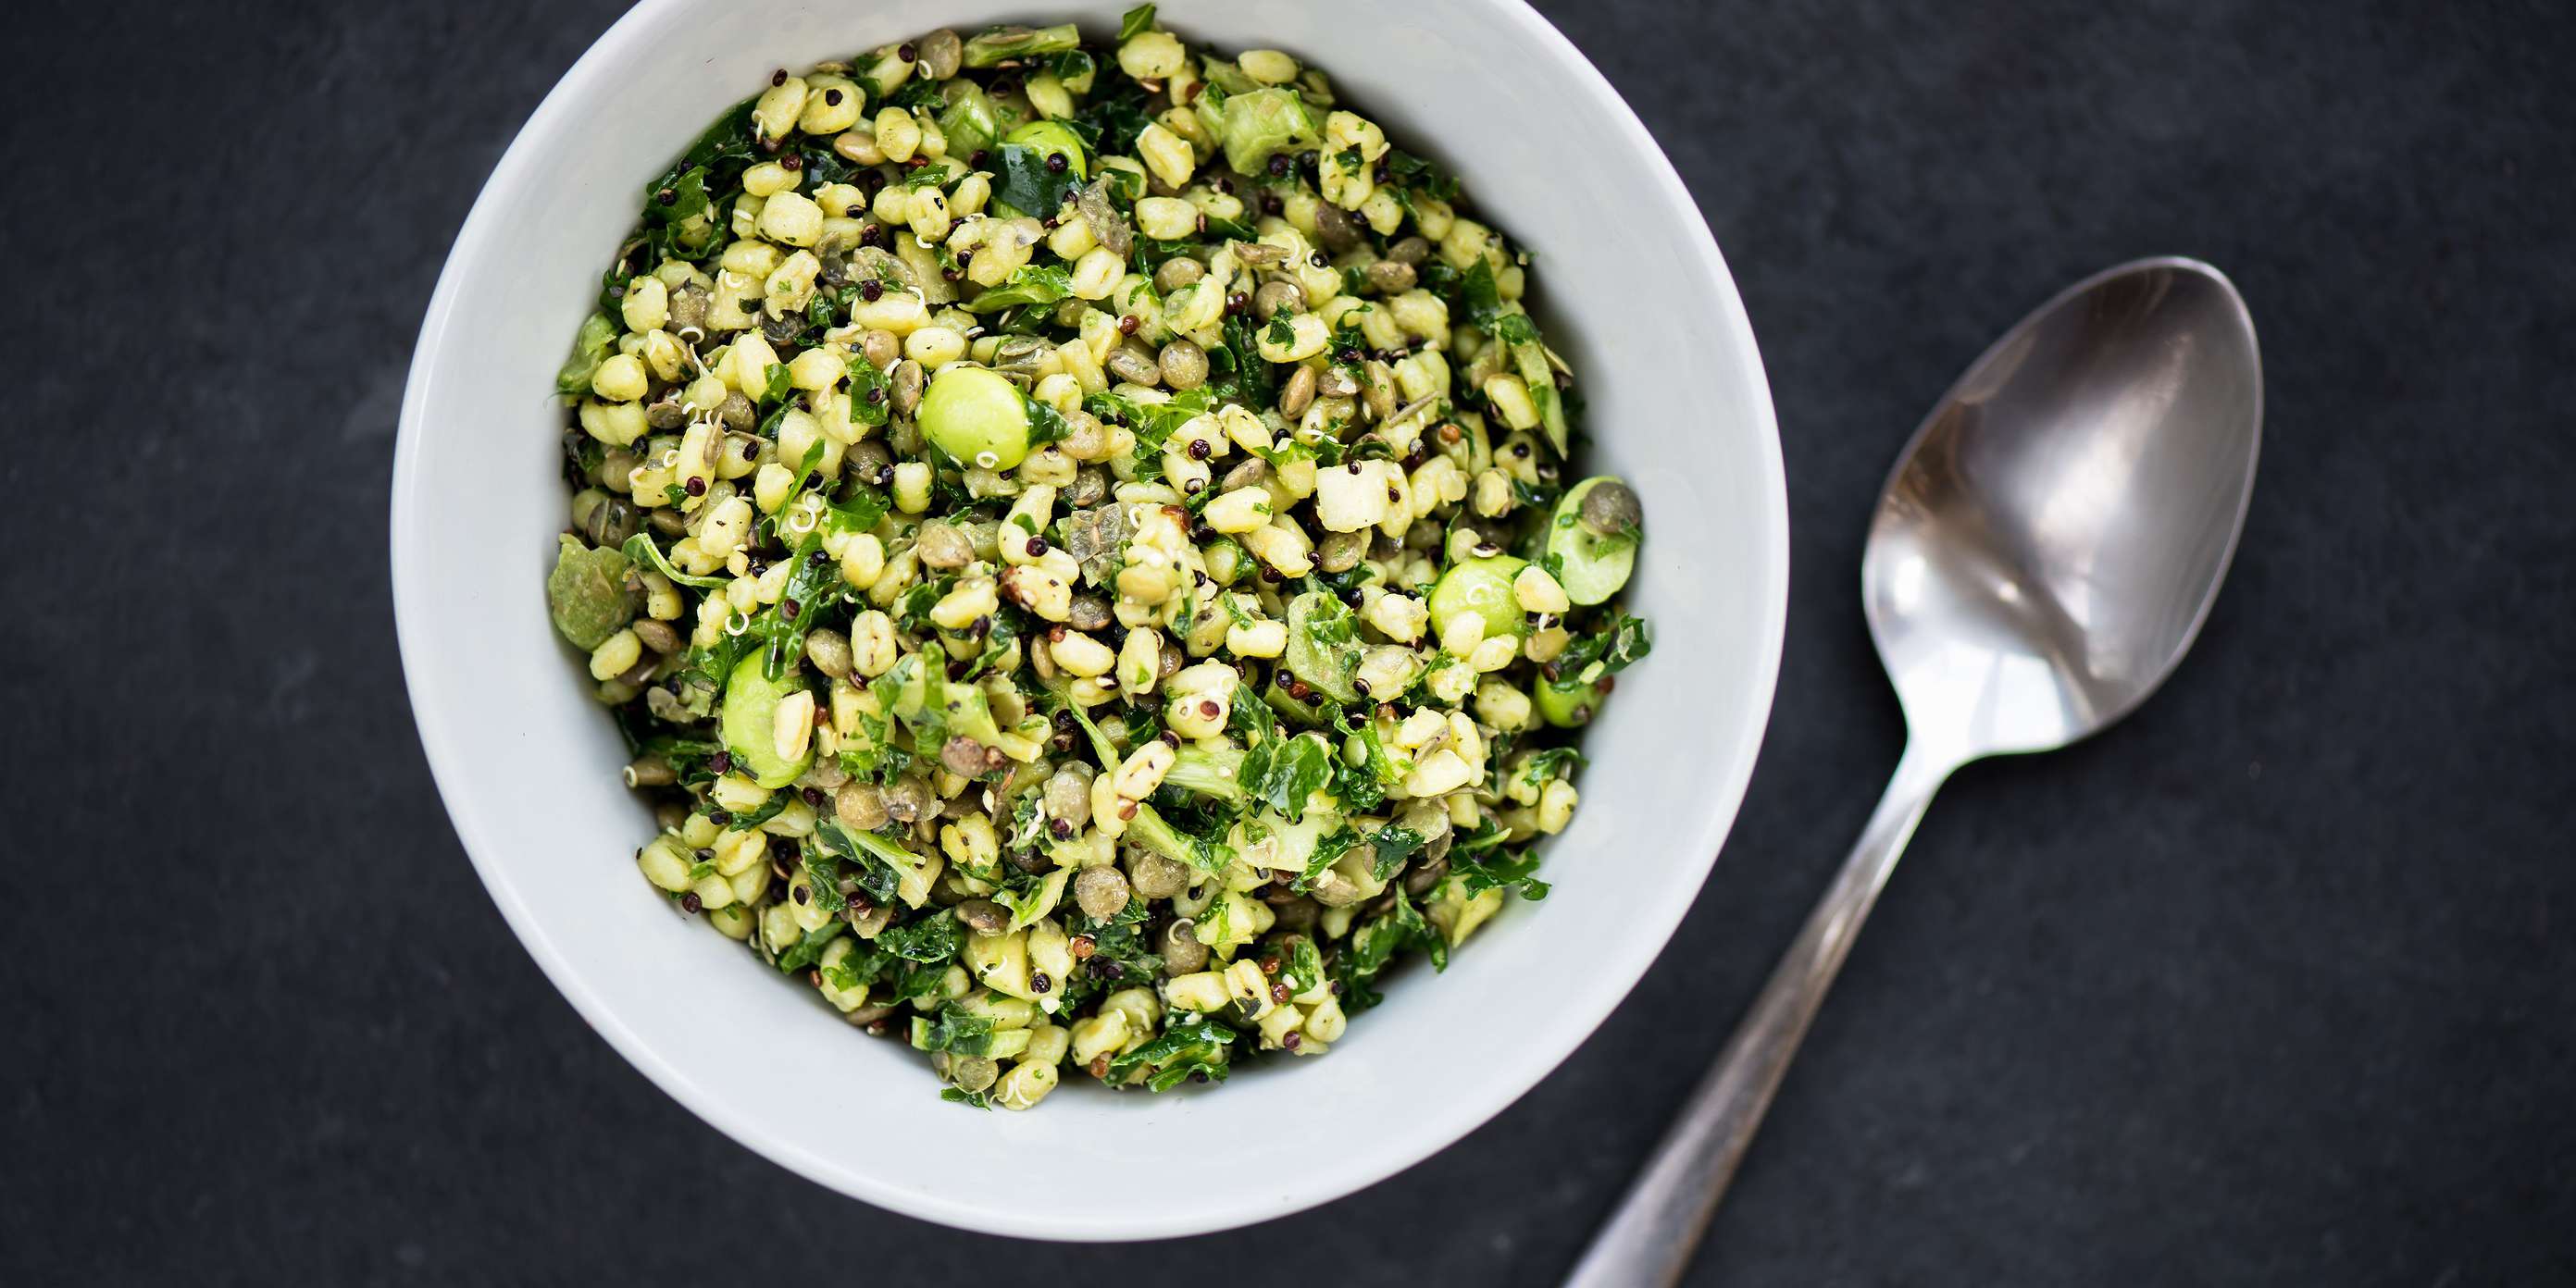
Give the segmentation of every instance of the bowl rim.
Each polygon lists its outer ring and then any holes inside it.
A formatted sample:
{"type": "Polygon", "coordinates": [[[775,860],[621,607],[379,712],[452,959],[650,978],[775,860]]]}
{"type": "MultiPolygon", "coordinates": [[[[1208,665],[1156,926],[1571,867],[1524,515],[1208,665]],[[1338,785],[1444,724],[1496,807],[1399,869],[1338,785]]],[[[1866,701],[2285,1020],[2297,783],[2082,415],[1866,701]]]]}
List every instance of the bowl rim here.
{"type": "Polygon", "coordinates": [[[1737,817],[1773,712],[1786,623],[1789,545],[1783,456],[1768,378],[1739,290],[1709,227],[1671,161],[1629,104],[1570,39],[1523,0],[1474,0],[1562,63],[1582,92],[1603,106],[1628,144],[1650,159],[1644,180],[1662,216],[1695,231],[1696,270],[1709,286],[1722,329],[1711,337],[1747,368],[1757,494],[1764,500],[1757,522],[1768,553],[1751,568],[1759,617],[1745,626],[1754,639],[1757,668],[1746,691],[1759,715],[1735,731],[1733,781],[1716,783],[1693,844],[1697,857],[1677,861],[1690,897],[1668,902],[1598,958],[1585,1023],[1557,1025],[1488,1064],[1492,1071],[1410,1132],[1388,1135],[1376,1151],[1350,1151],[1310,1171],[1284,1192],[1234,1195],[1212,1186],[1188,1209],[1140,1210],[1123,1222],[1071,1225],[1042,1212],[894,1189],[854,1161],[823,1153],[735,1108],[722,1090],[700,1084],[629,1027],[614,1007],[581,985],[567,955],[510,878],[503,833],[463,787],[461,735],[412,662],[435,649],[435,600],[406,541],[431,510],[416,481],[426,445],[430,378],[458,309],[461,268],[506,233],[506,195],[526,186],[537,140],[566,126],[577,86],[611,73],[666,13],[701,0],[638,0],[575,60],[514,135],[460,226],[426,309],[403,392],[393,458],[388,530],[392,598],[406,694],[429,768],[451,826],[504,920],[555,988],[613,1049],[667,1095],[735,1142],[804,1178],[886,1210],[980,1233],[1084,1242],[1178,1237],[1252,1225],[1316,1207],[1385,1180],[1462,1139],[1535,1088],[1605,1022],[1653,964],[1689,910],[1737,817]]]}

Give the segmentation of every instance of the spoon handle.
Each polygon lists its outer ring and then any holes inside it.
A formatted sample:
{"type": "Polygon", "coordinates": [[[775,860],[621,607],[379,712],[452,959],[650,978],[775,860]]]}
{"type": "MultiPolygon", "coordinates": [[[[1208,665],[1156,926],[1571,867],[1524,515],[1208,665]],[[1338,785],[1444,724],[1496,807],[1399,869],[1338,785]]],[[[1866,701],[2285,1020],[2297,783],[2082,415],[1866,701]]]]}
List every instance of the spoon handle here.
{"type": "Polygon", "coordinates": [[[1670,1288],[1684,1273],[1712,1213],[1736,1171],[1807,1029],[1908,839],[1955,762],[1934,756],[1917,741],[1909,744],[1885,794],[1850,855],[1721,1053],[1569,1279],[1567,1288],[1670,1288]]]}

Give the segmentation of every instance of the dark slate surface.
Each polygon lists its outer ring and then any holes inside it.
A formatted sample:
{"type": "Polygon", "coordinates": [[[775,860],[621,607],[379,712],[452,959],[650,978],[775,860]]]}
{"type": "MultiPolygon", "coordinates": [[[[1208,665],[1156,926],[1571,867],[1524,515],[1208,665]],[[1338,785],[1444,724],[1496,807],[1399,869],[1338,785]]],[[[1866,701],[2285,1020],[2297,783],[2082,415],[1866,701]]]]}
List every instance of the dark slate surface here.
{"type": "Polygon", "coordinates": [[[1702,1284],[2533,1283],[2576,1275],[2571,818],[2571,452],[2576,14],[2560,3],[1550,4],[1667,144],[1733,261],[1773,373],[1790,475],[1796,588],[1776,720],[1735,839],[1677,940],[1634,997],[1562,1071],[1460,1146],[1376,1189],[1285,1223],[1181,1245],[1040,1251],[937,1229],[848,1202],[758,1160],[668,1102],[588,1032],[513,943],[447,829],[410,729],[390,634],[383,519],[395,399],[428,288],[479,181],[538,97],[616,12],[614,0],[538,5],[227,3],[64,6],[50,37],[19,27],[4,119],[16,310],[1,682],[15,908],[0,983],[12,1015],[0,1149],[0,1248],[18,1281],[930,1281],[998,1265],[1247,1284],[1546,1283],[1567,1263],[1785,941],[1870,806],[1899,738],[1854,602],[1862,517],[1887,460],[1928,402],[1992,333],[2068,279],[2139,253],[2192,252],[2233,273],[2262,327],[2271,409],[2262,483],[2228,593],[2177,681],[2115,735],[2058,757],[1972,769],[1939,802],[1821,1021],[1692,1279],[1702,1284]]]}

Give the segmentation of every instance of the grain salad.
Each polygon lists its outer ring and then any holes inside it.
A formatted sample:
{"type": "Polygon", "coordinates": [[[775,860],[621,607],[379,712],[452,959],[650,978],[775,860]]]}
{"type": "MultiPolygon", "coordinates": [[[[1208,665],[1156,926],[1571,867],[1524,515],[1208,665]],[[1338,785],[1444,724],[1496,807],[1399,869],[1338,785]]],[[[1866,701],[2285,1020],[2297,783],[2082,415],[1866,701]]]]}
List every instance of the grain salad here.
{"type": "Polygon", "coordinates": [[[951,1101],[1026,1110],[1070,1076],[1154,1091],[1218,1079],[1265,1052],[1325,1055],[1406,957],[1439,967],[1515,894],[1541,899],[1538,842],[1566,828],[1579,801],[1577,735],[1651,641],[1619,602],[1642,540],[1639,498],[1623,481],[1576,470],[1573,376],[1522,305],[1530,257],[1464,208],[1455,179],[1337,99],[1324,73],[1273,49],[1222,57],[1186,45],[1142,6],[1104,46],[1070,26],[933,33],[796,74],[781,68],[658,176],[560,375],[571,514],[546,585],[552,617],[632,747],[624,779],[652,800],[659,828],[634,857],[650,885],[863,1028],[924,1051],[951,1101]]]}

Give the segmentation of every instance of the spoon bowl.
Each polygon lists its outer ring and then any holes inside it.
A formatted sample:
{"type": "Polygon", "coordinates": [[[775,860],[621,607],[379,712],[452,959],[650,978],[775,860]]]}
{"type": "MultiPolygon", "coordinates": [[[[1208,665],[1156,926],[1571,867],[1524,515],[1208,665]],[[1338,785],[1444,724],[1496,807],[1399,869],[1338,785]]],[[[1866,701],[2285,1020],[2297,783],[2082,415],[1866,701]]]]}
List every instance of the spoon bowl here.
{"type": "Polygon", "coordinates": [[[1915,736],[1947,738],[1957,759],[2051,749],[2095,732],[2133,709],[2169,675],[2195,637],[2222,580],[2243,521],[2259,454],[2261,391],[2259,352],[2248,310],[2226,278],[2199,261],[2167,257],[2122,265],[2074,285],[2024,319],[1978,358],[1919,427],[1891,475],[1874,515],[1862,570],[1863,610],[1915,736]]]}
{"type": "Polygon", "coordinates": [[[1974,362],[1915,432],[1879,499],[1863,561],[1862,596],[1872,635],[1908,718],[1909,739],[1887,791],[1846,861],[1712,1067],[1569,1280],[1570,1288],[1638,1288],[1677,1282],[1851,945],[1936,790],[1960,765],[1990,754],[2050,750],[2100,730],[2136,707],[2173,671],[2207,617],[2241,531],[2260,449],[2260,357],[2248,311],[2226,277],[2199,261],[2164,257],[2124,264],[2077,283],[2023,319],[1974,362]]]}

